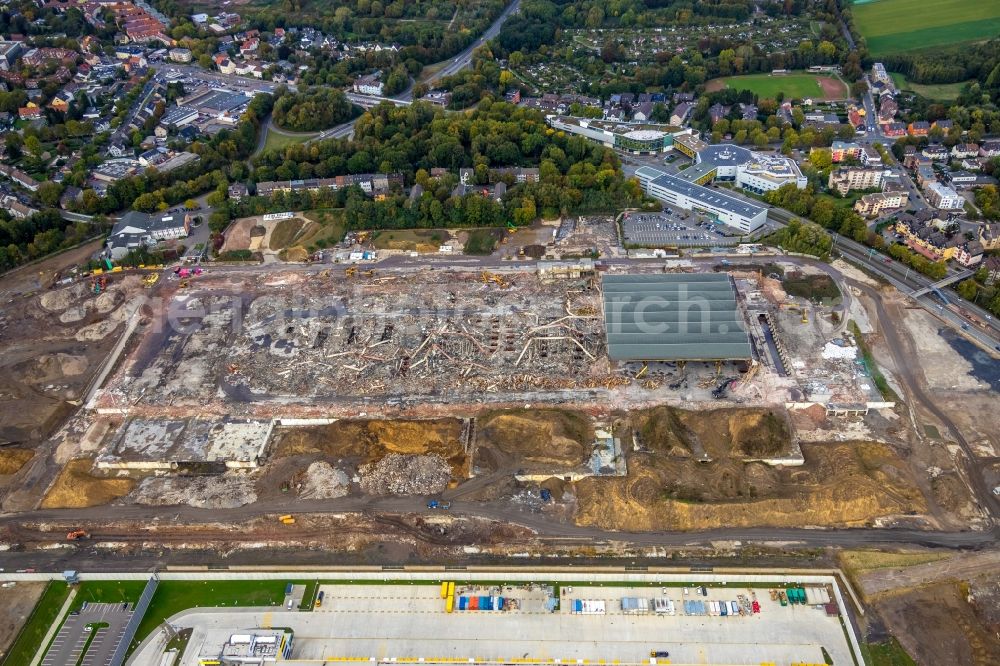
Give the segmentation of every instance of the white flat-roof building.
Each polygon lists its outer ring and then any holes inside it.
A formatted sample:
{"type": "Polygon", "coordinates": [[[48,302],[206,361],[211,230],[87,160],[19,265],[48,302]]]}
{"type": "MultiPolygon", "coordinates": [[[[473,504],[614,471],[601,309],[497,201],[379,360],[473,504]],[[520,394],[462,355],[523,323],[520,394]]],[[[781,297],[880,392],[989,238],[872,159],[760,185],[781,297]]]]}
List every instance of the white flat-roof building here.
{"type": "Polygon", "coordinates": [[[964,207],[965,200],[952,188],[937,182],[931,182],[926,185],[925,190],[927,199],[934,207],[944,210],[962,210],[964,207]]]}
{"type": "Polygon", "coordinates": [[[636,171],[636,176],[646,193],[671,205],[687,210],[695,210],[716,218],[726,224],[747,233],[753,232],[763,226],[767,220],[766,208],[714,189],[710,189],[701,185],[644,165],[636,171]]]}

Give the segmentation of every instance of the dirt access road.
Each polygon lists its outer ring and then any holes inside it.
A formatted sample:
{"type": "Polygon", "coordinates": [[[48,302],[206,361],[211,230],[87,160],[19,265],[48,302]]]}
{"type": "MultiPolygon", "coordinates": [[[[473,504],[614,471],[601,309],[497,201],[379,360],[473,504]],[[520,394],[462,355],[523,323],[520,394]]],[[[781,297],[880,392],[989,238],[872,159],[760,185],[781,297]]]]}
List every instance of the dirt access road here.
{"type": "Polygon", "coordinates": [[[866,597],[870,598],[894,589],[915,587],[947,580],[966,580],[990,571],[1000,572],[1000,550],[993,549],[984,552],[960,554],[948,559],[894,569],[882,569],[864,574],[858,579],[866,597]]]}

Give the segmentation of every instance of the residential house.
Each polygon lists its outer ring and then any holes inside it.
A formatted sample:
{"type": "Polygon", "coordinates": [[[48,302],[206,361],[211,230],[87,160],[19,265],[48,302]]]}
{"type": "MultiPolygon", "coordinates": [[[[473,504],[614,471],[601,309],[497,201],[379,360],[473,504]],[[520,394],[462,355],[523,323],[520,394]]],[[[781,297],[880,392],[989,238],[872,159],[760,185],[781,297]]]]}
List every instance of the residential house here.
{"type": "Polygon", "coordinates": [[[653,107],[653,102],[643,102],[637,106],[633,114],[633,121],[638,122],[647,122],[651,119],[653,107]]]}
{"type": "Polygon", "coordinates": [[[43,117],[43,110],[33,102],[28,102],[27,106],[18,108],[18,115],[21,120],[36,120],[43,117]]]}
{"type": "Polygon", "coordinates": [[[891,122],[898,112],[898,104],[895,99],[887,95],[882,95],[880,98],[878,116],[879,122],[883,124],[891,122]]]}
{"type": "Polygon", "coordinates": [[[831,149],[831,158],[834,163],[838,163],[848,159],[860,159],[862,147],[857,143],[834,140],[831,149]]]}
{"type": "Polygon", "coordinates": [[[844,196],[852,190],[881,188],[883,177],[883,171],[875,169],[849,168],[838,168],[831,171],[828,181],[828,187],[844,196]]]}
{"type": "Polygon", "coordinates": [[[882,129],[884,134],[888,137],[900,137],[906,135],[907,131],[907,127],[904,123],[897,122],[884,123],[882,129]]]}
{"type": "Polygon", "coordinates": [[[8,165],[0,164],[0,174],[12,181],[20,185],[29,191],[33,192],[37,191],[40,185],[38,181],[22,171],[8,165]]]}
{"type": "Polygon", "coordinates": [[[926,121],[916,121],[910,123],[907,128],[907,133],[911,136],[927,136],[930,129],[930,124],[926,121]]]}
{"type": "Polygon", "coordinates": [[[995,250],[1000,249],[1000,223],[995,223],[991,224],[984,224],[979,227],[979,241],[986,250],[995,250]]]}
{"type": "Polygon", "coordinates": [[[949,119],[940,119],[934,121],[931,125],[932,129],[936,128],[941,130],[947,134],[954,126],[953,121],[949,119]]]}
{"type": "Polygon", "coordinates": [[[955,261],[966,268],[970,268],[981,263],[984,253],[984,249],[981,243],[974,241],[968,241],[957,247],[953,256],[955,261]]]}
{"type": "Polygon", "coordinates": [[[229,186],[228,191],[229,199],[238,202],[248,195],[248,187],[243,183],[234,183],[229,186]]]}
{"type": "Polygon", "coordinates": [[[865,194],[855,203],[854,210],[860,215],[867,217],[877,217],[889,211],[901,208],[907,203],[907,195],[905,192],[895,191],[893,192],[884,192],[865,194]]]}
{"type": "Polygon", "coordinates": [[[991,255],[985,258],[982,262],[982,267],[987,271],[986,284],[993,285],[1000,282],[1000,256],[991,255]]]}
{"type": "Polygon", "coordinates": [[[919,164],[916,169],[916,179],[918,184],[921,188],[925,188],[931,184],[937,183],[936,175],[929,162],[919,164]]]}
{"type": "Polygon", "coordinates": [[[921,154],[932,160],[939,161],[947,161],[950,154],[947,148],[939,144],[932,144],[934,145],[929,145],[923,148],[921,154]]]}
{"type": "Polygon", "coordinates": [[[675,107],[671,115],[670,120],[671,125],[681,126],[685,124],[689,118],[694,108],[694,102],[682,102],[675,107]]]}
{"type": "Polygon", "coordinates": [[[192,61],[193,55],[191,50],[187,48],[178,47],[172,49],[168,52],[168,56],[171,61],[181,63],[189,63],[192,61]]]}
{"type": "Polygon", "coordinates": [[[758,109],[756,105],[740,103],[739,106],[742,119],[748,121],[757,120],[758,109]]]}
{"type": "Polygon", "coordinates": [[[1000,140],[995,139],[993,140],[985,140],[980,146],[979,156],[984,157],[991,158],[1000,156],[1000,140]]]}
{"type": "Polygon", "coordinates": [[[712,124],[718,123],[718,122],[727,117],[731,107],[725,106],[719,103],[714,103],[708,110],[709,116],[712,124]]]}
{"type": "Polygon", "coordinates": [[[373,73],[359,77],[354,82],[352,86],[355,93],[377,96],[382,96],[384,88],[384,84],[381,79],[382,73],[380,70],[373,73]]]}
{"type": "Polygon", "coordinates": [[[943,210],[962,210],[966,201],[952,188],[937,182],[930,182],[925,187],[925,195],[929,203],[936,208],[943,210]]]}
{"type": "Polygon", "coordinates": [[[8,211],[14,219],[24,219],[39,212],[38,210],[26,205],[22,203],[15,197],[11,195],[0,196],[0,207],[8,211]]]}
{"type": "Polygon", "coordinates": [[[865,144],[862,148],[860,157],[863,165],[869,168],[883,168],[883,160],[880,152],[873,146],[869,144],[865,144]]]}
{"type": "Polygon", "coordinates": [[[972,158],[978,156],[980,147],[977,143],[958,143],[951,150],[951,156],[955,159],[961,159],[972,158]]]}

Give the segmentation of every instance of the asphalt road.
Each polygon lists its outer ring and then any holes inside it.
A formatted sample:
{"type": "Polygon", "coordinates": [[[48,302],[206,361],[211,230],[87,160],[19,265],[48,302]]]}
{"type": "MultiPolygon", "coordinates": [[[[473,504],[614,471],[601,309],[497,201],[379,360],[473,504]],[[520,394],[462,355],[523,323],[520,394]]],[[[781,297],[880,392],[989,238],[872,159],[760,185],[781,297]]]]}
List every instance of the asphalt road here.
{"type": "MultiPolygon", "coordinates": [[[[500,31],[503,25],[510,16],[517,11],[520,0],[513,0],[483,34],[467,48],[456,56],[442,68],[426,79],[425,83],[431,86],[438,80],[444,77],[453,75],[469,66],[474,52],[488,41],[494,38],[500,31]]],[[[413,85],[411,84],[406,90],[394,98],[401,101],[413,101],[413,85]]]]}

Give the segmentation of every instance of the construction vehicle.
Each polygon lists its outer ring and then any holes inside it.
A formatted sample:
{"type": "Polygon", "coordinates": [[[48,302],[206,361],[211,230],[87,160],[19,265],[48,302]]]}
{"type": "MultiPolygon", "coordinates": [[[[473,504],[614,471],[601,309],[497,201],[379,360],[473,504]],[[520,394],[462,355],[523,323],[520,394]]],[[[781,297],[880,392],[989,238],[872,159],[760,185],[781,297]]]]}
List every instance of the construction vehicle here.
{"type": "Polygon", "coordinates": [[[486,270],[482,270],[480,278],[484,284],[488,284],[491,282],[502,288],[507,288],[511,286],[509,282],[501,276],[486,270]]]}
{"type": "Polygon", "coordinates": [[[648,363],[644,362],[642,367],[635,376],[634,379],[638,380],[639,379],[646,375],[649,369],[648,363]]]}
{"type": "Polygon", "coordinates": [[[154,272],[149,274],[143,279],[143,283],[146,288],[149,288],[156,284],[159,278],[159,274],[154,272]]]}
{"type": "Polygon", "coordinates": [[[292,515],[288,514],[289,515],[284,515],[279,517],[279,522],[286,525],[291,525],[296,523],[295,519],[292,515]]]}
{"type": "Polygon", "coordinates": [[[345,277],[350,278],[354,278],[357,274],[358,270],[356,266],[353,265],[348,267],[345,271],[345,277]]]}
{"type": "Polygon", "coordinates": [[[803,307],[801,310],[801,323],[806,324],[804,323],[808,323],[808,317],[806,308],[803,307]]]}
{"type": "Polygon", "coordinates": [[[179,288],[184,289],[188,288],[190,285],[190,281],[188,280],[182,280],[179,285],[179,288]]]}
{"type": "Polygon", "coordinates": [[[447,510],[451,508],[451,502],[448,502],[436,500],[430,500],[427,504],[427,509],[437,510],[435,509],[447,510]]]}
{"type": "Polygon", "coordinates": [[[320,591],[317,596],[314,604],[315,608],[320,608],[324,599],[325,593],[324,591],[320,591]]]}
{"type": "Polygon", "coordinates": [[[88,539],[90,535],[86,531],[81,529],[77,529],[72,531],[67,534],[67,541],[77,541],[85,539],[88,539]]]}
{"type": "Polygon", "coordinates": [[[113,264],[109,258],[106,257],[103,259],[103,263],[106,271],[110,272],[113,268],[113,264]]]}

